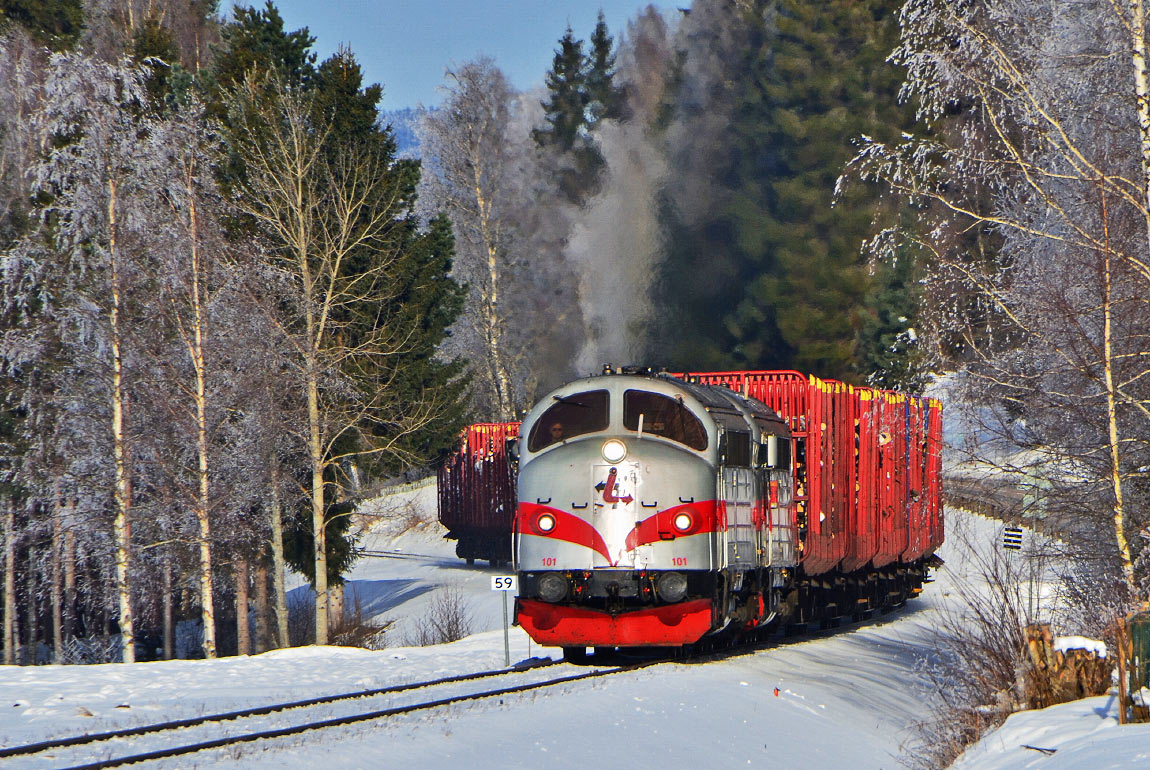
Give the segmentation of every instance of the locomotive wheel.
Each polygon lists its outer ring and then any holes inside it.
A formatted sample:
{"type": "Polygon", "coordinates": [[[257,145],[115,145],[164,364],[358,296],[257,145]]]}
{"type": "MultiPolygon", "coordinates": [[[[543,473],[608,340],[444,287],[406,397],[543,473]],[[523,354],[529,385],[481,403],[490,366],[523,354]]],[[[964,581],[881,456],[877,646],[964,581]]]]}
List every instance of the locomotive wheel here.
{"type": "Polygon", "coordinates": [[[586,647],[563,647],[563,657],[566,662],[574,664],[587,664],[589,657],[586,647]]]}

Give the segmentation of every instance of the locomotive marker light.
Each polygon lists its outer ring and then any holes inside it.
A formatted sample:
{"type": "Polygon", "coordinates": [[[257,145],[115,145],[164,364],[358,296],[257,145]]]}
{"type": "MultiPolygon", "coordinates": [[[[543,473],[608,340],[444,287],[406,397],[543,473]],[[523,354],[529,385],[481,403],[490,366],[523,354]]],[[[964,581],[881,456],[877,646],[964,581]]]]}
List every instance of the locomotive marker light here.
{"type": "Polygon", "coordinates": [[[676,515],[673,521],[674,527],[679,531],[684,533],[689,531],[691,529],[693,522],[691,515],[685,512],[683,512],[676,515]]]}
{"type": "Polygon", "coordinates": [[[508,612],[507,597],[508,592],[517,591],[517,577],[513,575],[491,576],[491,590],[503,592],[503,614],[505,646],[505,666],[510,667],[508,612]]]}
{"type": "Polygon", "coordinates": [[[551,514],[544,513],[539,516],[536,522],[536,525],[540,532],[546,533],[551,532],[554,528],[556,523],[554,518],[551,514]]]}

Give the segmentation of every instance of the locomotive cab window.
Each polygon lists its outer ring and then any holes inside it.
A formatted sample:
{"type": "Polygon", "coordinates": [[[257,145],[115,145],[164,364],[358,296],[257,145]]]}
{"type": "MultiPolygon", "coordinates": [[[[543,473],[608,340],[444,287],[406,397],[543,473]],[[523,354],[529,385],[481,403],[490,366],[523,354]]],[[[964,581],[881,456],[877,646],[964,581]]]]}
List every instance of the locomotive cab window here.
{"type": "Polygon", "coordinates": [[[705,450],[708,444],[707,433],[702,421],[677,399],[655,393],[638,390],[626,390],[624,394],[624,427],[630,430],[640,430],[640,420],[643,434],[655,435],[672,440],[699,451],[705,450]]]}
{"type": "Polygon", "coordinates": [[[609,422],[609,405],[608,390],[597,390],[560,397],[554,397],[556,401],[541,415],[532,428],[528,443],[529,450],[533,452],[574,437],[606,429],[609,422]]]}

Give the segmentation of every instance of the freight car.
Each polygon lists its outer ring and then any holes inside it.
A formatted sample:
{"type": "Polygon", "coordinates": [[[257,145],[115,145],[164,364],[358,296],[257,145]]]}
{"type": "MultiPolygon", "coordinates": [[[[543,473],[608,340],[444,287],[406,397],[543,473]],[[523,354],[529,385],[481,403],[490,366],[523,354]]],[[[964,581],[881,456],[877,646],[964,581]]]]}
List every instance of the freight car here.
{"type": "Polygon", "coordinates": [[[448,531],[447,538],[457,539],[456,554],[471,564],[478,558],[487,560],[495,567],[511,561],[511,530],[517,503],[514,455],[508,452],[508,446],[518,438],[519,422],[475,424],[466,429],[461,436],[461,448],[438,470],[438,509],[440,521],[448,531]]]}
{"type": "Polygon", "coordinates": [[[551,393],[527,415],[519,448],[518,505],[511,532],[520,584],[516,619],[538,643],[562,646],[569,658],[583,658],[588,648],[689,645],[709,636],[750,632],[774,621],[805,622],[858,616],[900,602],[920,591],[942,537],[940,473],[941,409],[936,401],[805,377],[795,372],[726,372],[670,376],[628,370],[573,382],[551,393]]]}

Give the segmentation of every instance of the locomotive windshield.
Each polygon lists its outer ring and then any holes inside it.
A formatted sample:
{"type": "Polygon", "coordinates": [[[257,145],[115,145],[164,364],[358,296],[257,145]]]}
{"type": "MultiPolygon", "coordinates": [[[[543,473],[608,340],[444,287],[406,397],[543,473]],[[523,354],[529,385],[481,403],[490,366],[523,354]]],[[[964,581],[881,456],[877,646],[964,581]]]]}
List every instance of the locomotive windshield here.
{"type": "Polygon", "coordinates": [[[707,434],[703,423],[684,405],[676,399],[660,394],[638,390],[627,390],[624,394],[624,426],[631,430],[638,430],[641,416],[643,433],[664,437],[699,451],[706,450],[708,443],[707,434]]]}
{"type": "Polygon", "coordinates": [[[535,452],[551,445],[573,437],[606,429],[609,422],[609,405],[608,390],[597,390],[565,396],[555,396],[556,402],[543,413],[533,426],[528,441],[528,450],[535,452]]]}

